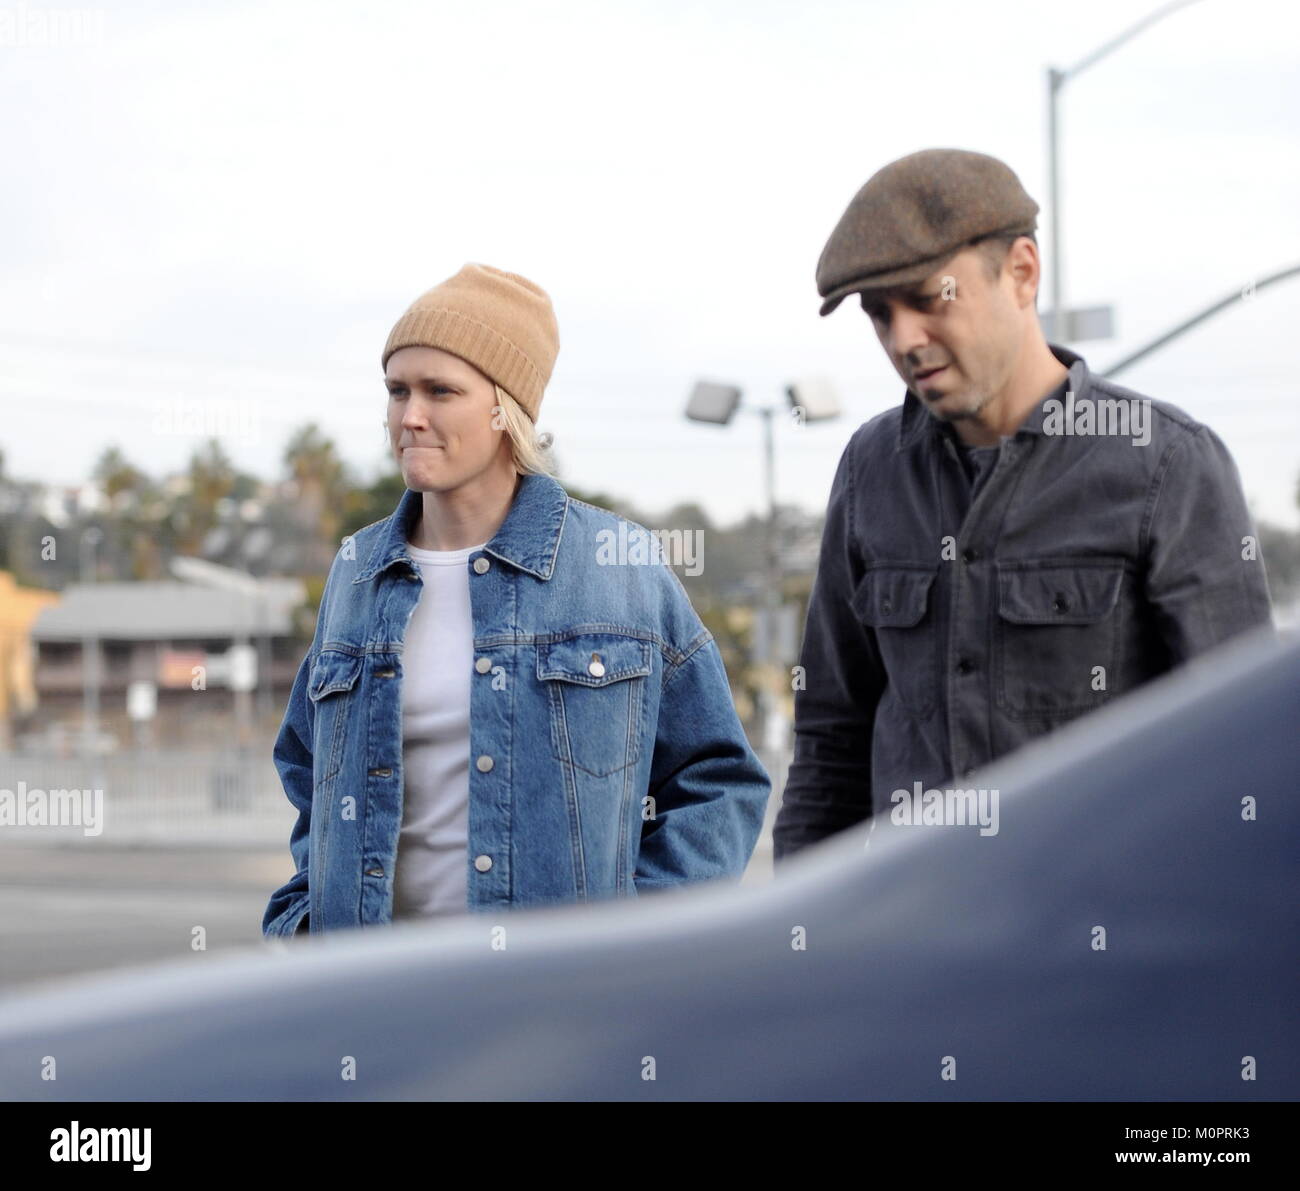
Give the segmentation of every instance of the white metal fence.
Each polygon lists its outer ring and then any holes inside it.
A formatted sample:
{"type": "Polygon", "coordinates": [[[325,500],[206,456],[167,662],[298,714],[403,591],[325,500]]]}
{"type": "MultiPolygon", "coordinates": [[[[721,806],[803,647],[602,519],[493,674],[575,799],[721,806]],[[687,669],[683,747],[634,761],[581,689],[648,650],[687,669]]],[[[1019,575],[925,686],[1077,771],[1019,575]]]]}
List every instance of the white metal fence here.
{"type": "MultiPolygon", "coordinates": [[[[296,816],[283,791],[268,749],[252,753],[169,750],[144,750],[93,758],[65,757],[17,752],[0,752],[0,847],[6,843],[75,845],[149,845],[228,844],[246,846],[286,847],[296,816]]],[[[757,750],[773,781],[774,792],[755,854],[756,861],[771,858],[770,832],[789,760],[789,750],[757,750]]]]}
{"type": "Polygon", "coordinates": [[[92,758],[66,757],[14,752],[0,753],[0,843],[4,842],[75,844],[184,844],[188,843],[287,844],[295,815],[283,792],[269,752],[244,754],[155,749],[92,758]]]}

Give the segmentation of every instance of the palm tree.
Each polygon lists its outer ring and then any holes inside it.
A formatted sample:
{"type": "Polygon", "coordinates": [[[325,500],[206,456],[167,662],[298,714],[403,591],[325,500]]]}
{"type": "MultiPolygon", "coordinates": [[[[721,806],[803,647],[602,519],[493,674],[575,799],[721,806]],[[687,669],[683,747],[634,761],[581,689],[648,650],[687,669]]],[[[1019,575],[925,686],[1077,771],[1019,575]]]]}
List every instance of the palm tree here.
{"type": "Polygon", "coordinates": [[[297,570],[299,574],[317,574],[326,572],[339,546],[344,514],[351,482],[344,462],[339,458],[334,442],[325,436],[314,422],[297,430],[289,440],[284,453],[284,462],[289,474],[289,483],[294,502],[293,521],[303,535],[303,547],[299,555],[297,570]]]}
{"type": "Polygon", "coordinates": [[[204,539],[220,519],[219,506],[221,501],[230,496],[237,484],[237,475],[231,460],[217,439],[213,438],[191,455],[186,478],[186,491],[174,510],[175,543],[178,553],[192,555],[201,553],[204,539]]]}

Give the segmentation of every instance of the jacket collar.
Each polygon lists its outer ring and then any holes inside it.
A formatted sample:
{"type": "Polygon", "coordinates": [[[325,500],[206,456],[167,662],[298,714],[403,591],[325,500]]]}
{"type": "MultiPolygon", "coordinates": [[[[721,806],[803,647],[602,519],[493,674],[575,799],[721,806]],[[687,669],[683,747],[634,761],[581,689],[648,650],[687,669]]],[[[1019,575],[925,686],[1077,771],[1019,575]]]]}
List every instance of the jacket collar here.
{"type": "MultiPolygon", "coordinates": [[[[907,388],[905,395],[899,426],[898,448],[902,449],[927,430],[936,436],[952,432],[950,424],[941,422],[926,411],[917,397],[907,388]]],[[[1065,383],[1078,399],[1084,397],[1090,384],[1090,374],[1084,358],[1062,346],[1048,343],[1049,350],[1069,371],[1065,383]]],[[[1032,410],[1018,429],[1017,433],[1041,434],[1046,412],[1044,408],[1045,402],[1058,394],[1059,385],[1050,390],[1032,410]]]]}
{"type": "MultiPolygon", "coordinates": [[[[552,576],[568,505],[568,496],[558,482],[549,475],[532,474],[521,476],[513,501],[501,526],[485,546],[483,551],[542,580],[548,580],[552,576]]],[[[422,492],[406,489],[392,515],[385,520],[367,562],[353,582],[363,582],[403,559],[414,567],[414,562],[407,550],[407,540],[422,512],[422,492]]]]}

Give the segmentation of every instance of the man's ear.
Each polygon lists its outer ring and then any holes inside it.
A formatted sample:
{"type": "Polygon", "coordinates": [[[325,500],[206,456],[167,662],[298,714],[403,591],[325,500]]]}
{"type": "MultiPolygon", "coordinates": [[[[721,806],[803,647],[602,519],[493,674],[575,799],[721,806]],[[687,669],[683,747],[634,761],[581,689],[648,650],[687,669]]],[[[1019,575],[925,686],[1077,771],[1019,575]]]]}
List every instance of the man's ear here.
{"type": "Polygon", "coordinates": [[[1037,309],[1037,293],[1041,279],[1041,264],[1037,248],[1033,240],[1026,236],[1021,236],[1014,241],[1007,258],[1005,265],[1010,271],[1017,296],[1021,299],[1021,305],[1031,304],[1037,309]]]}

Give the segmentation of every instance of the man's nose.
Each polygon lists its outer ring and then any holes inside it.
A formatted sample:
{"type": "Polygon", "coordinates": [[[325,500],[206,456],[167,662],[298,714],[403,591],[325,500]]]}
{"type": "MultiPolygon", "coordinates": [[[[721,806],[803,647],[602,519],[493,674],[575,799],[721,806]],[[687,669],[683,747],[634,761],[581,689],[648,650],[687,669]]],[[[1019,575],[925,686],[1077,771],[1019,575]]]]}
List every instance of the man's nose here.
{"type": "Polygon", "coordinates": [[[894,310],[889,328],[891,352],[895,359],[904,360],[910,355],[927,344],[929,339],[925,324],[925,315],[921,312],[905,308],[894,310]]]}

